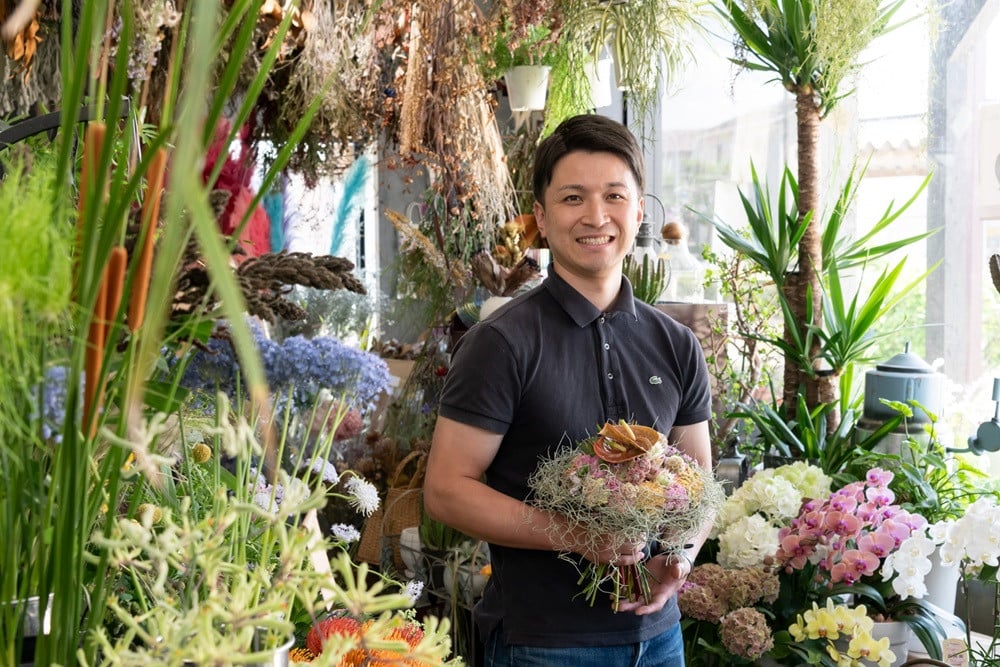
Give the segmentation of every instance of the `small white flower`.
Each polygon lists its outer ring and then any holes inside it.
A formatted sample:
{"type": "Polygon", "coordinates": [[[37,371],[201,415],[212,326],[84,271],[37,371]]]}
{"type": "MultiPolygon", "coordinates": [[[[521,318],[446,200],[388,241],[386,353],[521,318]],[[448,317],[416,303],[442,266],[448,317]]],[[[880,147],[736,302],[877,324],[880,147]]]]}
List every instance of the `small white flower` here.
{"type": "Polygon", "coordinates": [[[321,475],[323,481],[330,484],[337,484],[339,480],[339,474],[335,466],[327,460],[323,459],[314,460],[310,459],[306,459],[303,463],[313,471],[321,475]]]}
{"type": "Polygon", "coordinates": [[[410,598],[411,604],[415,604],[422,593],[424,588],[424,582],[417,580],[412,580],[406,583],[404,594],[410,598]]]}
{"type": "Polygon", "coordinates": [[[283,478],[284,484],[279,486],[279,488],[284,488],[283,498],[279,503],[286,512],[293,512],[310,497],[311,491],[304,481],[296,477],[290,476],[282,470],[279,475],[283,478]]]}
{"type": "Polygon", "coordinates": [[[268,512],[274,512],[277,508],[277,504],[270,491],[261,491],[254,494],[253,499],[254,503],[262,509],[268,512]]]}
{"type": "Polygon", "coordinates": [[[360,539],[361,536],[359,531],[352,525],[340,523],[331,526],[330,530],[334,537],[341,541],[348,543],[354,542],[360,539]]]}
{"type": "Polygon", "coordinates": [[[380,502],[377,490],[370,482],[359,477],[353,476],[346,482],[346,489],[351,496],[350,500],[350,504],[356,508],[359,512],[365,516],[371,516],[378,507],[380,502]]]}

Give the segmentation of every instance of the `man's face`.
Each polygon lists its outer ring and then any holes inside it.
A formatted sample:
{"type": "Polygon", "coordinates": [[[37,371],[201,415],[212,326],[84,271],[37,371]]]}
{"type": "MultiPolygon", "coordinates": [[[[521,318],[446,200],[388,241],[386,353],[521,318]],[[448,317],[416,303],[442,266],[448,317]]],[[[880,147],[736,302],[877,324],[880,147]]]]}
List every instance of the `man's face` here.
{"type": "Polygon", "coordinates": [[[589,279],[620,276],[621,260],[630,251],[643,215],[644,202],[635,179],[625,162],[613,153],[573,151],[561,158],[556,164],[542,204],[535,202],[535,214],[540,232],[547,241],[556,265],[581,278],[589,279]]]}

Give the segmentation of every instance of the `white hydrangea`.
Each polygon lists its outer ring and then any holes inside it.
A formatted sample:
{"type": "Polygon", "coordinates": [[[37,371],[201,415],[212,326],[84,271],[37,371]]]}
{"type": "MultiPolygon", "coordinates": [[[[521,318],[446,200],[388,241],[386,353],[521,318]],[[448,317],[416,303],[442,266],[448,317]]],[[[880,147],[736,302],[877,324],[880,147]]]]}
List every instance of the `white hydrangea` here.
{"type": "Polygon", "coordinates": [[[761,513],[773,524],[779,526],[785,525],[798,514],[803,498],[824,497],[829,494],[831,480],[820,469],[805,463],[796,463],[775,469],[765,469],[757,472],[729,496],[718,513],[710,537],[718,537],[729,529],[732,524],[751,514],[761,513]]]}
{"type": "Polygon", "coordinates": [[[718,563],[725,568],[742,568],[760,565],[766,557],[774,555],[779,545],[778,534],[780,529],[766,520],[765,516],[758,514],[743,517],[732,524],[719,536],[719,552],[717,558],[718,563]]]}
{"type": "Polygon", "coordinates": [[[303,461],[303,467],[307,467],[317,474],[321,475],[322,480],[327,483],[335,485],[339,480],[339,474],[334,464],[327,460],[320,458],[315,460],[308,458],[303,461]]]}
{"type": "Polygon", "coordinates": [[[820,468],[802,461],[798,461],[791,464],[785,465],[774,470],[774,474],[792,483],[799,490],[801,498],[807,498],[814,499],[827,497],[831,491],[832,479],[820,468]]]}

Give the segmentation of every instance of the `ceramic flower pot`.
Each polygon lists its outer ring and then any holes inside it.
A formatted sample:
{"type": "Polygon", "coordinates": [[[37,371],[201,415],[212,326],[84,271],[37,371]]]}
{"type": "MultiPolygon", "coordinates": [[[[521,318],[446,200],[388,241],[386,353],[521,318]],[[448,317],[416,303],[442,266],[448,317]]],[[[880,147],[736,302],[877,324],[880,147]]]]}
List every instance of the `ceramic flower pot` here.
{"type": "Polygon", "coordinates": [[[48,635],[50,631],[52,603],[52,594],[49,594],[44,610],[40,608],[40,596],[34,596],[11,603],[17,609],[17,613],[21,613],[23,608],[21,655],[20,659],[22,664],[32,664],[34,660],[35,649],[38,637],[48,635]]]}
{"type": "Polygon", "coordinates": [[[413,577],[422,571],[422,546],[419,535],[419,527],[408,527],[401,530],[399,541],[400,545],[400,556],[406,568],[405,576],[413,577]]]}
{"type": "MultiPolygon", "coordinates": [[[[872,638],[878,640],[888,637],[890,649],[895,654],[895,660],[890,663],[890,667],[898,667],[907,661],[909,644],[913,636],[910,626],[901,621],[887,621],[885,622],[875,622],[871,632],[872,638]]],[[[844,638],[836,641],[837,650],[846,651],[849,643],[844,638]]]]}
{"type": "MultiPolygon", "coordinates": [[[[290,652],[295,642],[294,635],[282,640],[272,638],[270,632],[263,628],[256,629],[251,645],[248,650],[260,656],[253,662],[239,662],[250,667],[287,667],[290,663],[290,652]]],[[[199,662],[186,660],[183,664],[187,667],[199,667],[199,662]]]]}
{"type": "Polygon", "coordinates": [[[613,62],[611,58],[602,58],[595,63],[591,61],[585,63],[584,68],[590,88],[590,107],[595,109],[608,106],[612,103],[611,80],[613,62]]]}

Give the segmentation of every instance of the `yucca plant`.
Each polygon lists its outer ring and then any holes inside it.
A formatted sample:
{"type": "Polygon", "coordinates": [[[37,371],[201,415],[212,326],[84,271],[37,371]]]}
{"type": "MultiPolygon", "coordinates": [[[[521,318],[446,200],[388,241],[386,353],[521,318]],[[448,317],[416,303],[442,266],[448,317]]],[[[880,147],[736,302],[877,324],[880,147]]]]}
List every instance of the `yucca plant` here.
{"type": "MultiPolygon", "coordinates": [[[[879,322],[898,302],[922,283],[936,265],[905,285],[897,284],[905,266],[905,257],[881,273],[871,285],[861,283],[866,267],[882,263],[888,256],[935,233],[935,229],[873,246],[870,240],[890,227],[914,203],[929,182],[928,175],[912,196],[900,205],[891,201],[884,211],[858,234],[844,232],[843,221],[853,206],[864,167],[856,166],[849,174],[832,209],[819,217],[811,210],[801,218],[800,188],[797,180],[788,168],[784,171],[776,196],[751,166],[752,194],[740,194],[749,229],[747,234],[720,220],[711,220],[724,244],[754,262],[775,284],[784,330],[782,337],[765,339],[781,351],[785,360],[785,383],[789,382],[787,367],[793,366],[810,408],[841,402],[840,376],[855,364],[868,360],[868,351],[879,339],[895,332],[878,330],[879,322]],[[819,286],[806,285],[802,305],[810,312],[818,308],[823,316],[819,322],[804,321],[793,297],[794,267],[801,264],[801,241],[813,223],[819,228],[821,243],[819,286]],[[853,294],[845,293],[847,278],[859,281],[853,294]]],[[[789,398],[786,383],[783,397],[787,418],[792,418],[799,391],[789,398]]],[[[836,412],[829,415],[828,425],[835,430],[841,419],[836,412]]]]}
{"type": "MultiPolygon", "coordinates": [[[[823,328],[823,315],[821,294],[825,263],[824,250],[830,250],[830,237],[825,238],[817,212],[819,208],[819,131],[821,122],[851,91],[844,86],[860,67],[859,56],[872,41],[892,28],[891,21],[903,4],[902,0],[720,0],[713,6],[736,33],[738,50],[732,61],[743,68],[770,73],[795,97],[796,109],[798,175],[795,213],[802,230],[797,236],[797,256],[783,278],[784,294],[793,315],[786,322],[785,338],[789,348],[796,345],[795,339],[805,339],[807,327],[823,328]]],[[[836,378],[810,373],[811,365],[789,357],[784,366],[783,395],[785,408],[790,414],[794,409],[797,395],[803,385],[810,407],[837,393],[836,378]]],[[[813,337],[807,357],[811,360],[819,356],[819,340],[813,337]]]]}

